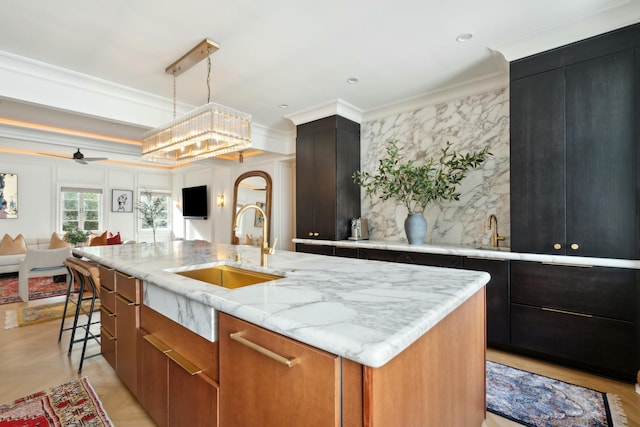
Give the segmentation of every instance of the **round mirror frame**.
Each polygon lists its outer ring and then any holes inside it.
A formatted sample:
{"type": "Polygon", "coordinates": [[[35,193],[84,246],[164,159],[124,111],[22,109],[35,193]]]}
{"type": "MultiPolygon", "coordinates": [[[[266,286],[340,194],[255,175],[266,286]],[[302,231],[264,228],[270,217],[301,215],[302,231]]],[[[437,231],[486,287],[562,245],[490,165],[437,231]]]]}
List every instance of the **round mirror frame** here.
{"type": "MultiPolygon", "coordinates": [[[[249,171],[242,174],[237,178],[234,184],[233,203],[232,207],[233,211],[232,224],[235,219],[237,202],[238,188],[240,184],[244,179],[252,177],[262,177],[265,181],[265,205],[264,209],[268,222],[269,220],[268,227],[267,239],[270,245],[271,227],[271,222],[272,186],[272,181],[270,175],[263,171],[256,170],[252,171],[249,171]]],[[[231,230],[231,244],[238,245],[239,243],[239,239],[235,234],[233,228],[231,230]]]]}

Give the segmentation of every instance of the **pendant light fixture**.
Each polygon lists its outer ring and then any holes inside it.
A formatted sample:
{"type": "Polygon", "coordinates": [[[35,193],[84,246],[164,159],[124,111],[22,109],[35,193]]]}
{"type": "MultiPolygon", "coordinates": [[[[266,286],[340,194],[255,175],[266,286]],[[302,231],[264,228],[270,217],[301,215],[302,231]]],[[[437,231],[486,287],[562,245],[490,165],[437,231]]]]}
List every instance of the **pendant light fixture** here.
{"type": "Polygon", "coordinates": [[[219,49],[218,45],[210,40],[206,39],[181,58],[166,68],[166,72],[173,75],[173,120],[167,124],[149,131],[143,135],[142,152],[142,158],[147,161],[175,165],[180,165],[224,154],[245,150],[251,146],[251,115],[236,110],[210,101],[211,55],[219,49]],[[207,78],[208,98],[208,103],[176,119],[176,77],[206,58],[208,62],[208,74],[207,78]]]}

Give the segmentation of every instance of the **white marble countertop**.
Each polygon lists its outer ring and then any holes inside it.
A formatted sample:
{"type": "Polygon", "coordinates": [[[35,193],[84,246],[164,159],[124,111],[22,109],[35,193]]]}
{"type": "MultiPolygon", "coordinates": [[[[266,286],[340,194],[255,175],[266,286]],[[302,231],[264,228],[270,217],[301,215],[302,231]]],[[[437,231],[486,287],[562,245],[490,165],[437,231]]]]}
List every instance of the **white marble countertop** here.
{"type": "Polygon", "coordinates": [[[259,267],[259,251],[258,247],[211,244],[198,241],[135,244],[75,248],[74,252],[122,272],[142,279],[145,283],[143,303],[213,342],[217,337],[216,309],[310,345],[371,367],[380,367],[396,356],[485,285],[490,277],[487,273],[334,257],[279,251],[269,257],[269,269],[259,267]],[[234,265],[251,270],[272,272],[285,277],[278,280],[231,290],[181,276],[171,271],[201,268],[221,264],[234,265]],[[233,262],[235,252],[241,255],[241,265],[233,262]]]}
{"type": "Polygon", "coordinates": [[[513,260],[581,266],[597,266],[636,269],[640,269],[640,260],[636,260],[605,258],[554,255],[510,252],[510,248],[498,247],[500,248],[486,247],[479,248],[442,244],[432,244],[410,245],[406,242],[392,241],[354,240],[331,241],[327,240],[301,239],[295,238],[292,242],[310,245],[321,245],[348,248],[362,248],[439,254],[502,260],[513,260]]]}

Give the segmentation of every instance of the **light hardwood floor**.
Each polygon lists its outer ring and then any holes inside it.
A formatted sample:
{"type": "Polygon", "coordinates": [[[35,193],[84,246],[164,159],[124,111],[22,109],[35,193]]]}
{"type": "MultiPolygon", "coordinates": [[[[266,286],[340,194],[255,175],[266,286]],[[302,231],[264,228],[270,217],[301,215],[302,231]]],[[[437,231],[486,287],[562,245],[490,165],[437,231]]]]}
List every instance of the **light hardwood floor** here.
{"type": "MultiPolygon", "coordinates": [[[[59,321],[55,321],[19,328],[4,330],[5,311],[24,307],[25,303],[0,305],[0,321],[2,325],[0,332],[0,403],[8,402],[20,397],[78,378],[77,369],[80,349],[77,344],[71,359],[67,357],[69,334],[65,333],[60,345],[57,341],[59,321]]],[[[621,398],[628,420],[629,427],[640,426],[640,395],[636,394],[633,385],[615,381],[578,371],[568,369],[552,364],[489,349],[487,353],[487,359],[594,389],[617,394],[621,398]]],[[[108,414],[116,426],[142,427],[155,425],[140,406],[132,395],[120,381],[111,367],[101,356],[85,359],[82,376],[87,377],[99,396],[108,414]]],[[[517,427],[521,425],[489,413],[484,424],[487,427],[517,427]]],[[[32,301],[30,305],[46,303],[60,298],[32,301]]],[[[100,349],[94,343],[88,350],[88,355],[100,349]]]]}

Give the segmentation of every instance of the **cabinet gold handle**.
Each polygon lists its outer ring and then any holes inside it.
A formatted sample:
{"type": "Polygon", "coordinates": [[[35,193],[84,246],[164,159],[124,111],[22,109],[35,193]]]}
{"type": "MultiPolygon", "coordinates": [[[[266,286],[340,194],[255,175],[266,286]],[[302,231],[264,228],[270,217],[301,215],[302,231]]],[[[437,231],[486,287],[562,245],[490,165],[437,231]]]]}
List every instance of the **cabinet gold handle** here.
{"type": "Polygon", "coordinates": [[[575,243],[572,243],[570,246],[572,250],[576,250],[579,249],[579,245],[575,243]]]}
{"type": "Polygon", "coordinates": [[[102,307],[101,305],[101,315],[104,314],[108,317],[116,317],[116,314],[112,312],[107,308],[103,305],[102,307]]]}
{"type": "Polygon", "coordinates": [[[320,233],[316,232],[313,234],[315,238],[316,237],[320,235],[318,234],[320,233]]]}
{"type": "Polygon", "coordinates": [[[183,356],[175,351],[171,350],[171,351],[165,353],[169,359],[173,361],[188,373],[191,375],[195,375],[201,373],[203,369],[201,369],[183,356]]]}
{"type": "Polygon", "coordinates": [[[292,359],[288,359],[270,350],[265,348],[242,337],[243,332],[236,332],[229,335],[231,339],[252,349],[288,367],[291,367],[295,365],[300,361],[296,358],[292,359]]]}
{"type": "Polygon", "coordinates": [[[558,250],[562,248],[562,245],[558,243],[555,243],[553,246],[554,249],[557,250],[558,250]]]}
{"type": "Polygon", "coordinates": [[[134,302],[132,302],[118,294],[117,296],[116,294],[116,299],[120,300],[128,306],[134,306],[137,304],[134,302]]]}
{"type": "Polygon", "coordinates": [[[180,354],[176,352],[168,346],[163,342],[154,336],[150,334],[142,337],[159,351],[164,354],[173,361],[186,371],[191,375],[201,374],[202,370],[190,361],[180,354]]]}
{"type": "Polygon", "coordinates": [[[308,235],[308,236],[312,237],[313,236],[313,232],[309,232],[308,235]]]}
{"type": "Polygon", "coordinates": [[[591,318],[594,316],[587,314],[574,312],[556,309],[545,307],[540,308],[544,311],[548,311],[558,313],[571,315],[589,318],[591,318]]]}
{"type": "Polygon", "coordinates": [[[159,351],[163,353],[166,353],[172,351],[170,347],[169,347],[160,340],[154,336],[150,334],[148,335],[144,335],[143,338],[159,351]]]}
{"type": "Polygon", "coordinates": [[[103,327],[101,327],[101,335],[103,335],[109,340],[116,340],[116,338],[111,334],[103,327]]]}

